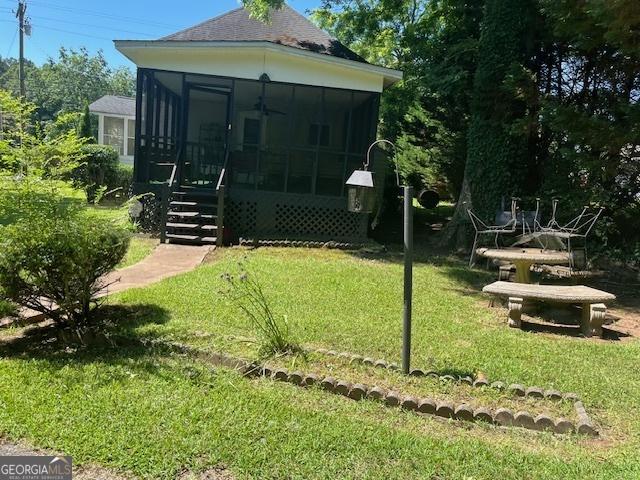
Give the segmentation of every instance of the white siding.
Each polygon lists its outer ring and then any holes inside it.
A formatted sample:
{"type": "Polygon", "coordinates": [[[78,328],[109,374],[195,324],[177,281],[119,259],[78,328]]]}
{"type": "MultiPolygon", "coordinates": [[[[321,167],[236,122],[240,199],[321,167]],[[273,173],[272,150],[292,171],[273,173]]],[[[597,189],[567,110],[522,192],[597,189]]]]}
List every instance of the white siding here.
{"type": "Polygon", "coordinates": [[[384,74],[369,69],[365,64],[360,65],[355,62],[337,62],[330,56],[319,54],[311,55],[301,50],[300,53],[290,48],[286,52],[266,47],[180,47],[134,46],[118,45],[118,49],[134,62],[138,67],[145,68],[215,75],[237,78],[257,80],[263,73],[267,73],[272,81],[376,92],[381,92],[384,86],[385,78],[384,74]]]}

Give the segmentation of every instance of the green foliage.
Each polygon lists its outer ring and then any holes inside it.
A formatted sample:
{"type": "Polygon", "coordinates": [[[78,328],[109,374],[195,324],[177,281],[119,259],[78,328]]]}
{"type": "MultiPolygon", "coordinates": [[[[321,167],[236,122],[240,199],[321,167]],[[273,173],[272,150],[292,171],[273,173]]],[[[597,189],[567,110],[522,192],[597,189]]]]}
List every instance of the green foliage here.
{"type": "MultiPolygon", "coordinates": [[[[91,56],[85,48],[77,50],[61,48],[56,59],[50,58],[46,63],[39,67],[27,60],[25,71],[27,99],[37,105],[37,117],[39,121],[50,121],[61,113],[82,111],[86,104],[90,103],[107,94],[131,96],[135,94],[135,78],[132,72],[127,68],[112,69],[107,63],[101,51],[91,56]]],[[[0,89],[10,90],[15,96],[19,92],[18,79],[18,64],[13,58],[4,62],[4,73],[0,73],[0,89]]]]}
{"type": "Polygon", "coordinates": [[[448,183],[451,194],[456,198],[461,188],[466,155],[466,141],[480,22],[484,0],[466,1],[462,0],[402,1],[378,0],[370,2],[343,0],[323,1],[322,7],[314,11],[312,17],[320,26],[328,30],[370,62],[404,71],[404,81],[385,91],[382,98],[380,136],[396,140],[399,147],[403,177],[429,182],[448,183]]]}
{"type": "Polygon", "coordinates": [[[122,181],[122,176],[119,166],[119,159],[117,151],[112,147],[108,145],[101,145],[92,144],[83,146],[82,151],[84,159],[83,163],[72,171],[71,177],[74,187],[83,189],[86,193],[88,203],[94,203],[99,192],[109,188],[122,181]]]}
{"type": "Polygon", "coordinates": [[[81,114],[78,112],[70,112],[68,113],[63,113],[59,115],[52,121],[44,124],[44,138],[55,138],[68,133],[77,131],[81,118],[81,114]]]}
{"type": "Polygon", "coordinates": [[[84,210],[85,206],[81,199],[67,195],[69,188],[63,181],[39,178],[35,176],[22,176],[6,175],[0,175],[0,225],[14,223],[18,221],[37,222],[44,218],[61,218],[75,216],[84,210]]]}
{"type": "Polygon", "coordinates": [[[281,320],[272,311],[271,304],[266,295],[260,281],[246,270],[244,263],[240,262],[239,272],[235,274],[226,273],[221,276],[227,283],[227,289],[220,292],[245,314],[260,341],[260,354],[267,356],[282,354],[298,353],[302,351],[300,347],[291,337],[286,317],[281,320]]]}
{"type": "Polygon", "coordinates": [[[95,137],[93,133],[92,121],[91,120],[91,115],[88,104],[85,105],[80,122],[78,129],[78,136],[81,138],[85,138],[90,143],[95,143],[95,137]]]}
{"type": "Polygon", "coordinates": [[[0,108],[3,118],[1,127],[2,133],[0,140],[0,171],[23,175],[32,175],[45,176],[51,178],[62,178],[78,166],[83,157],[82,150],[83,141],[77,138],[75,131],[57,132],[51,136],[44,136],[38,124],[34,122],[33,117],[36,108],[34,104],[15,97],[6,91],[0,89],[0,108]]]}
{"type": "Polygon", "coordinates": [[[523,66],[528,57],[527,38],[533,13],[532,3],[498,0],[488,0],[480,38],[478,62],[474,80],[471,121],[468,136],[468,153],[466,172],[473,207],[481,215],[490,219],[503,196],[519,195],[526,177],[528,154],[527,135],[520,131],[514,131],[513,124],[525,117],[526,105],[509,83],[512,74],[523,66]]]}
{"type": "Polygon", "coordinates": [[[16,305],[12,302],[9,301],[4,298],[0,291],[0,319],[7,317],[15,317],[18,312],[16,305]]]}
{"type": "Polygon", "coordinates": [[[267,23],[270,21],[270,12],[274,9],[279,9],[283,7],[285,3],[285,0],[241,0],[243,5],[250,13],[251,17],[267,23]]]}
{"type": "Polygon", "coordinates": [[[113,176],[109,181],[105,195],[106,198],[113,199],[127,200],[132,195],[133,175],[133,167],[119,162],[113,176]]]}
{"type": "Polygon", "coordinates": [[[38,218],[21,219],[10,225],[3,227],[0,252],[0,286],[7,298],[18,304],[46,314],[59,325],[78,328],[91,326],[92,312],[98,304],[96,294],[106,286],[100,278],[114,268],[124,258],[129,242],[129,234],[125,230],[107,222],[98,222],[83,215],[74,215],[63,217],[50,217],[42,215],[38,218]]]}

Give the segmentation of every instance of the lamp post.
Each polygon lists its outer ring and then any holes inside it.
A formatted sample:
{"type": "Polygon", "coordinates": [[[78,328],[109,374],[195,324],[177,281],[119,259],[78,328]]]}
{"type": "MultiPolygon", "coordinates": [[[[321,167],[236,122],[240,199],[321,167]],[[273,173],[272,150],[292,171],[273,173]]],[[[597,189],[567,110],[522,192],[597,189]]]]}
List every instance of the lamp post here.
{"type": "MultiPolygon", "coordinates": [[[[403,189],[403,224],[404,246],[404,298],[403,321],[402,354],[402,370],[404,374],[409,374],[410,370],[412,299],[412,274],[413,252],[413,187],[400,185],[399,174],[396,163],[395,168],[397,185],[403,189]]],[[[363,170],[355,170],[346,182],[348,189],[348,211],[358,213],[372,213],[375,202],[375,186],[373,180],[373,174],[368,169],[370,162],[370,154],[374,146],[380,143],[388,144],[395,149],[395,145],[390,141],[382,139],[374,142],[368,148],[366,160],[363,166],[363,170]]]]}

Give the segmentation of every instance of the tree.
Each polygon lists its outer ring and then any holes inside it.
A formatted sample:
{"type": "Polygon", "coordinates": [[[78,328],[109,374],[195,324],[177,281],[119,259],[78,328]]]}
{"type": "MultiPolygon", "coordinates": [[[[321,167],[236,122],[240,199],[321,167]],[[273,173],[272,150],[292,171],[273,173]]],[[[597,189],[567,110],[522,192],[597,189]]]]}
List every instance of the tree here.
{"type": "Polygon", "coordinates": [[[252,17],[264,22],[268,22],[270,18],[270,11],[273,9],[279,9],[283,7],[285,3],[285,0],[242,0],[243,5],[250,13],[252,17]]]}
{"type": "Polygon", "coordinates": [[[95,143],[95,138],[93,134],[93,131],[91,119],[91,115],[88,104],[86,104],[81,118],[79,127],[78,132],[78,137],[88,139],[88,143],[95,143]]]}
{"type": "Polygon", "coordinates": [[[327,0],[311,15],[314,20],[370,62],[404,71],[404,80],[392,88],[385,91],[382,98],[380,135],[397,141],[400,153],[397,157],[402,175],[414,183],[429,184],[447,182],[454,199],[460,191],[466,156],[466,141],[474,71],[476,67],[477,49],[484,0],[378,0],[367,2],[352,0],[327,0]]]}
{"type": "MultiPolygon", "coordinates": [[[[37,105],[36,113],[40,121],[50,121],[61,113],[80,112],[88,104],[107,94],[132,96],[135,92],[135,79],[131,71],[125,68],[113,69],[109,67],[101,51],[92,56],[84,47],[78,50],[61,48],[57,59],[50,58],[40,68],[27,60],[25,68],[27,99],[37,105]]],[[[0,88],[5,89],[15,94],[18,92],[18,63],[11,59],[5,72],[0,77],[0,88]]]]}
{"type": "Polygon", "coordinates": [[[0,109],[3,113],[0,140],[0,174],[25,176],[32,175],[50,178],[63,178],[79,165],[83,157],[82,148],[84,141],[78,138],[74,129],[60,130],[54,135],[43,135],[38,123],[34,121],[36,106],[32,103],[11,95],[8,91],[0,90],[0,109]]]}

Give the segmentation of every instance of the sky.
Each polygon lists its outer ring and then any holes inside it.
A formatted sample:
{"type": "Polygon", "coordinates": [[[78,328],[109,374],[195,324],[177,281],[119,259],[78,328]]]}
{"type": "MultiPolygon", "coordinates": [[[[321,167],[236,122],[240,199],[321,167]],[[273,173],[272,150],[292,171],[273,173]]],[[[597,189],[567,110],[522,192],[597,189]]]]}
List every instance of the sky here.
{"type": "MultiPolygon", "coordinates": [[[[112,0],[100,2],[93,0],[27,0],[27,15],[32,25],[32,35],[25,38],[25,57],[40,65],[50,57],[56,57],[60,47],[75,48],[86,47],[92,54],[101,49],[111,67],[127,66],[133,69],[134,65],[114,48],[112,39],[156,39],[238,7],[239,0],[112,0]]],[[[18,57],[17,20],[14,14],[18,0],[0,0],[0,57],[18,57]]],[[[290,6],[303,14],[320,5],[320,0],[287,0],[290,6]]]]}

